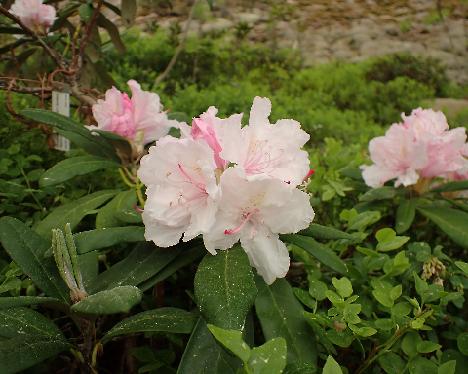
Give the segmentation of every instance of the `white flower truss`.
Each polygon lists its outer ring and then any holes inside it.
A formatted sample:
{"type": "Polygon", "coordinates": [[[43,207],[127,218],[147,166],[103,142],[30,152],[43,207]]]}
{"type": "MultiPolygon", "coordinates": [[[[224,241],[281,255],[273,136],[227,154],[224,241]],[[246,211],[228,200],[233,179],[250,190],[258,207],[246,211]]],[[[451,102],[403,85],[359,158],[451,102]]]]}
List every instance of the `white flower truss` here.
{"type": "Polygon", "coordinates": [[[309,139],[309,135],[301,129],[297,121],[285,118],[272,125],[269,120],[271,104],[269,99],[256,97],[252,105],[248,126],[241,127],[242,114],[235,114],[225,119],[218,118],[216,108],[211,107],[198,118],[194,119],[191,127],[183,123],[179,125],[181,138],[166,136],[158,141],[141,160],[138,176],[147,187],[147,200],[143,214],[146,238],[162,248],[176,245],[182,237],[185,242],[201,234],[207,250],[215,256],[217,250],[227,250],[240,241],[251,263],[268,284],[285,276],[289,268],[289,255],[286,246],[279,238],[279,234],[295,233],[308,227],[314,217],[308,194],[297,188],[308,174],[309,168],[308,154],[302,148],[309,139]]]}

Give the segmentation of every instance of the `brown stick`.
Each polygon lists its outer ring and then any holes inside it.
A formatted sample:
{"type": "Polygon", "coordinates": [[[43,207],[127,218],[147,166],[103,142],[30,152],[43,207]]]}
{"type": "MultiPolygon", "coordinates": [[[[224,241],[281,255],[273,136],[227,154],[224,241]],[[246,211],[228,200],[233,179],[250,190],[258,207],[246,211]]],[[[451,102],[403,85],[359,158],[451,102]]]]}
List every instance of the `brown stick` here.
{"type": "Polygon", "coordinates": [[[195,7],[199,0],[194,0],[188,16],[184,30],[180,41],[175,51],[175,52],[166,68],[160,75],[158,75],[155,81],[155,85],[157,85],[163,81],[167,77],[174,66],[180,53],[181,53],[185,45],[186,40],[188,35],[189,27],[193,17],[195,7]]]}

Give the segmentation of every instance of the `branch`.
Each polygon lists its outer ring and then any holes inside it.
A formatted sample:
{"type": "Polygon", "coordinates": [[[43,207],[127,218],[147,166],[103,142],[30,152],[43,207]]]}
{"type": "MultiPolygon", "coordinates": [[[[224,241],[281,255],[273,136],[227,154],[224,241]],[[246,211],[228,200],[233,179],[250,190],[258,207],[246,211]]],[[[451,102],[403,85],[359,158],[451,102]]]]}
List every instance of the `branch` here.
{"type": "Polygon", "coordinates": [[[157,85],[163,81],[167,77],[174,66],[179,55],[182,51],[185,45],[186,40],[188,35],[189,28],[193,17],[195,8],[199,0],[194,0],[187,19],[185,27],[183,32],[182,37],[175,51],[175,52],[166,68],[160,75],[158,75],[155,81],[155,85],[157,85]]]}
{"type": "Polygon", "coordinates": [[[7,9],[0,5],[0,13],[12,20],[16,23],[29,35],[39,42],[48,55],[49,54],[55,62],[60,68],[64,68],[64,66],[61,58],[45,41],[32,30],[28,27],[17,17],[8,11],[7,9]]]}
{"type": "Polygon", "coordinates": [[[97,21],[100,11],[101,8],[103,4],[103,0],[98,0],[98,2],[96,6],[96,8],[94,8],[92,16],[89,23],[87,24],[82,40],[80,44],[80,50],[79,55],[82,59],[83,54],[84,56],[84,51],[88,43],[93,29],[97,21]]]}

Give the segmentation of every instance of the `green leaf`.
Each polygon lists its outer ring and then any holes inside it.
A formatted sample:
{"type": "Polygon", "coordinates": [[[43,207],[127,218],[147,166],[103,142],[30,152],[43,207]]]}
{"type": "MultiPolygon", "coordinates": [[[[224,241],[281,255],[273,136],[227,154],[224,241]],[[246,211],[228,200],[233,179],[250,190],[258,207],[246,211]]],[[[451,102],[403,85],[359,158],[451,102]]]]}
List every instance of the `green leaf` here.
{"type": "Polygon", "coordinates": [[[25,109],[20,112],[20,114],[27,118],[52,126],[59,134],[64,136],[69,139],[72,143],[93,155],[117,161],[118,163],[120,161],[113,148],[106,140],[99,136],[93,135],[90,131],[80,124],[67,117],[57,113],[41,109],[25,109]]]}
{"type": "Polygon", "coordinates": [[[122,0],[121,3],[121,14],[124,21],[124,24],[128,26],[133,24],[135,20],[137,12],[137,1],[135,0],[122,0]]]}
{"type": "Polygon", "coordinates": [[[418,211],[433,222],[453,240],[457,244],[464,248],[468,248],[468,229],[467,231],[468,213],[456,209],[443,207],[417,207],[418,211]]]}
{"type": "Polygon", "coordinates": [[[432,189],[431,191],[434,192],[447,192],[464,190],[468,190],[468,180],[464,180],[460,181],[455,181],[449,182],[432,189]]]}
{"type": "Polygon", "coordinates": [[[246,316],[254,302],[257,291],[255,284],[253,272],[247,256],[240,246],[235,246],[234,248],[224,251],[219,251],[216,257],[208,253],[200,264],[196,273],[194,283],[194,288],[196,301],[201,313],[206,318],[207,322],[215,324],[220,327],[229,329],[242,330],[244,325],[246,316]]]}
{"type": "Polygon", "coordinates": [[[309,236],[317,239],[330,240],[341,240],[339,239],[355,240],[354,236],[348,233],[338,230],[334,228],[313,223],[306,229],[300,232],[300,235],[309,236]]]}
{"type": "Polygon", "coordinates": [[[381,219],[381,213],[378,211],[365,211],[360,213],[354,217],[349,220],[348,225],[348,230],[363,231],[369,226],[375,223],[381,219]]]}
{"type": "Polygon", "coordinates": [[[154,276],[175,258],[182,250],[174,248],[155,248],[151,243],[142,243],[141,245],[137,245],[135,249],[125,258],[102,273],[87,287],[88,291],[92,293],[106,289],[111,289],[118,286],[125,285],[129,285],[136,286],[154,276]]]}
{"type": "Polygon", "coordinates": [[[119,31],[117,27],[113,22],[108,19],[101,13],[99,13],[97,21],[99,26],[105,29],[109,35],[110,38],[116,49],[119,53],[125,53],[126,49],[124,44],[121,39],[119,31]]]}
{"type": "Polygon", "coordinates": [[[58,354],[63,351],[69,348],[69,344],[63,338],[57,339],[42,335],[29,336],[25,335],[3,340],[0,340],[0,372],[6,374],[20,372],[58,354]]]}
{"type": "Polygon", "coordinates": [[[405,367],[405,363],[400,356],[393,352],[387,352],[378,358],[378,362],[383,370],[388,374],[400,374],[404,372],[405,367]]]}
{"type": "Polygon", "coordinates": [[[465,355],[468,355],[468,332],[462,332],[464,333],[460,333],[457,338],[457,344],[459,351],[465,355]]]}
{"type": "Polygon", "coordinates": [[[457,362],[456,360],[450,360],[440,365],[438,369],[438,373],[436,374],[455,374],[456,370],[456,366],[457,362]]]}
{"type": "Polygon", "coordinates": [[[383,187],[371,189],[359,197],[359,200],[363,202],[369,202],[377,200],[382,200],[391,199],[395,197],[397,193],[397,189],[390,187],[385,186],[383,187]]]}
{"type": "Polygon", "coordinates": [[[441,348],[442,346],[439,344],[435,343],[431,341],[422,341],[418,343],[416,348],[417,350],[417,352],[424,354],[433,352],[441,348]]]}
{"type": "Polygon", "coordinates": [[[288,350],[288,363],[307,363],[316,364],[317,353],[313,334],[309,333],[310,329],[304,317],[304,310],[301,305],[295,298],[290,285],[285,279],[278,279],[271,286],[266,285],[263,280],[258,278],[256,282],[259,291],[255,303],[255,308],[266,340],[270,340],[277,337],[282,337],[286,339],[288,350]]]}
{"type": "Polygon", "coordinates": [[[408,368],[410,374],[437,374],[438,370],[437,365],[433,362],[432,361],[420,356],[413,358],[410,362],[408,368]]]}
{"type": "Polygon", "coordinates": [[[81,232],[73,235],[74,237],[78,253],[83,254],[92,251],[112,246],[116,244],[127,242],[136,242],[145,241],[144,234],[144,227],[136,226],[128,226],[126,227],[121,227],[105,228],[81,232]]]}
{"type": "Polygon", "coordinates": [[[47,216],[35,226],[35,231],[41,236],[49,240],[51,237],[51,229],[58,228],[62,229],[66,223],[69,223],[72,230],[78,225],[83,218],[115,195],[117,191],[111,190],[105,190],[96,192],[60,206],[56,208],[47,216]]]}
{"type": "Polygon", "coordinates": [[[300,288],[294,287],[293,292],[295,296],[301,303],[305,305],[311,309],[313,309],[316,307],[317,303],[307,291],[300,288]]]}
{"type": "Polygon", "coordinates": [[[368,337],[373,335],[377,333],[377,330],[371,327],[367,326],[365,326],[359,327],[352,324],[348,323],[348,327],[356,334],[363,337],[368,337]]]}
{"type": "Polygon", "coordinates": [[[71,310],[78,313],[102,315],[120,313],[126,313],[130,311],[130,309],[141,301],[142,293],[137,287],[131,286],[121,286],[108,290],[102,291],[87,297],[81,301],[71,306],[71,310]]]}
{"type": "Polygon", "coordinates": [[[323,244],[319,243],[312,238],[295,234],[297,235],[282,235],[281,238],[290,243],[294,244],[303,249],[313,256],[319,261],[337,272],[341,274],[347,274],[347,269],[346,264],[329,248],[323,244]]]}
{"type": "Polygon", "coordinates": [[[408,242],[410,238],[406,236],[397,236],[394,230],[390,228],[384,228],[379,230],[378,230],[375,236],[378,242],[376,249],[379,251],[384,252],[391,251],[399,248],[403,246],[407,242],[408,242]]]}
{"type": "Polygon", "coordinates": [[[118,323],[107,332],[103,338],[103,343],[117,336],[144,332],[157,332],[180,333],[187,334],[191,332],[198,318],[194,314],[181,309],[169,307],[164,307],[139,313],[123,320],[118,323]]]}
{"type": "Polygon", "coordinates": [[[244,363],[248,362],[250,355],[250,349],[248,345],[244,342],[242,335],[242,331],[231,329],[224,329],[211,324],[206,325],[210,331],[216,339],[218,341],[226,348],[230,351],[236,356],[240,358],[244,363]]]}
{"type": "Polygon", "coordinates": [[[0,297],[0,309],[4,309],[9,308],[27,306],[40,304],[57,303],[62,302],[58,299],[50,297],[23,296],[18,296],[16,297],[0,297]]]}
{"type": "Polygon", "coordinates": [[[468,263],[461,261],[455,261],[455,265],[461,270],[462,270],[465,275],[468,275],[468,263]]]}
{"type": "Polygon", "coordinates": [[[402,349],[405,354],[410,357],[416,356],[418,354],[417,350],[417,346],[422,340],[420,336],[417,332],[411,331],[404,336],[404,337],[402,341],[402,349]]]}
{"type": "Polygon", "coordinates": [[[20,221],[11,217],[2,217],[0,220],[0,240],[3,246],[10,256],[22,270],[26,274],[31,278],[31,280],[49,296],[58,298],[68,302],[69,298],[68,289],[60,277],[56,265],[51,257],[45,257],[45,254],[48,250],[50,246],[46,241],[25,225],[20,221]]]}
{"type": "Polygon", "coordinates": [[[401,295],[401,289],[400,290],[401,285],[393,287],[390,283],[377,279],[373,279],[371,282],[373,289],[372,294],[377,301],[383,305],[390,308],[394,305],[394,302],[400,295],[397,295],[399,290],[401,295]]]}
{"type": "Polygon", "coordinates": [[[119,164],[113,161],[102,158],[91,156],[80,156],[63,160],[51,168],[44,172],[39,180],[40,187],[46,187],[58,184],[79,175],[83,175],[98,170],[110,168],[118,168],[119,164]]]}
{"type": "Polygon", "coordinates": [[[336,290],[337,290],[338,294],[344,298],[346,298],[352,295],[353,291],[352,285],[348,278],[344,277],[338,280],[337,278],[333,277],[332,279],[332,283],[336,290]]]}
{"type": "Polygon", "coordinates": [[[342,371],[340,366],[334,359],[330,354],[327,359],[324,367],[322,373],[325,374],[342,374],[342,371]]]}
{"type": "Polygon", "coordinates": [[[41,314],[29,308],[18,307],[16,308],[0,309],[0,337],[12,338],[20,335],[34,335],[45,336],[56,339],[64,339],[63,335],[56,325],[50,320],[41,314]]]}
{"type": "Polygon", "coordinates": [[[285,339],[280,337],[268,341],[261,346],[252,349],[249,361],[248,366],[252,368],[254,374],[282,374],[286,365],[287,351],[287,347],[285,339]]]}
{"type": "Polygon", "coordinates": [[[187,344],[179,365],[177,371],[178,374],[203,374],[212,373],[235,374],[241,363],[238,359],[228,354],[216,341],[208,329],[204,320],[200,318],[195,327],[187,344]]]}
{"type": "Polygon", "coordinates": [[[396,214],[395,227],[397,234],[401,234],[408,230],[414,220],[416,207],[416,201],[413,199],[404,199],[400,204],[398,208],[396,214]]]}
{"type": "Polygon", "coordinates": [[[197,246],[192,248],[184,250],[178,254],[176,258],[173,260],[159,272],[154,276],[140,284],[139,283],[139,287],[143,292],[151,288],[156,284],[164,280],[172,275],[181,268],[186,266],[194,262],[202,257],[206,252],[205,246],[197,246]]]}
{"type": "Polygon", "coordinates": [[[316,300],[321,301],[325,299],[326,297],[326,292],[328,289],[327,284],[318,280],[310,279],[309,282],[309,291],[310,295],[316,299],[316,300]]]}
{"type": "Polygon", "coordinates": [[[141,214],[136,211],[135,207],[137,204],[137,198],[134,190],[127,191],[123,191],[117,194],[111,201],[101,208],[100,208],[96,217],[96,229],[122,226],[122,224],[129,223],[137,223],[141,222],[141,214]]]}

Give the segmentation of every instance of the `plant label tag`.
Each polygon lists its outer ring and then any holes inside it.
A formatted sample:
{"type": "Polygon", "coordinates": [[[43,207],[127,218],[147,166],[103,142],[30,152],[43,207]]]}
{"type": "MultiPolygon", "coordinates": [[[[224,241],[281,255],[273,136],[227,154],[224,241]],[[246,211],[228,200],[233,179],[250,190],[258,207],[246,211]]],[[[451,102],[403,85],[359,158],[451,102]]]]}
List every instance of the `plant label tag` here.
{"type": "MultiPolygon", "coordinates": [[[[69,93],[53,91],[52,94],[52,111],[63,115],[69,117],[70,115],[70,97],[69,93]]],[[[66,152],[70,150],[70,141],[66,138],[61,135],[54,133],[53,136],[54,144],[54,149],[66,152]]]]}

